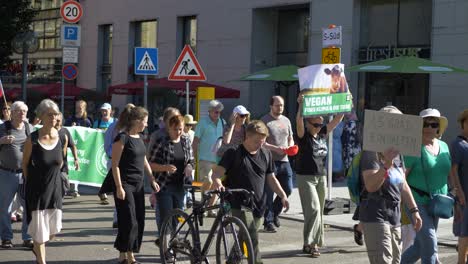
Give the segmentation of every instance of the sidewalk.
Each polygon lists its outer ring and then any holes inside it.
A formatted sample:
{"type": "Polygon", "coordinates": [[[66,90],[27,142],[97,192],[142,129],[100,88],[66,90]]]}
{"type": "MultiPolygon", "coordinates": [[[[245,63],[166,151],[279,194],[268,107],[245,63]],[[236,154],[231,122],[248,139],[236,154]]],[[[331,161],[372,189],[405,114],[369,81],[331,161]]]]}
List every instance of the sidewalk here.
{"type": "MultiPolygon", "coordinates": [[[[449,219],[440,219],[439,223],[438,232],[438,241],[440,245],[449,246],[455,247],[457,243],[457,239],[452,232],[452,228],[453,218],[449,219]]],[[[294,188],[292,193],[289,198],[290,204],[290,210],[280,216],[282,218],[299,221],[303,222],[303,215],[299,195],[298,189],[294,188]]],[[[353,214],[342,214],[340,215],[325,215],[324,218],[325,224],[335,228],[347,230],[352,231],[353,225],[357,222],[351,219],[353,214]]],[[[349,194],[348,189],[345,182],[335,183],[334,182],[332,192],[332,198],[349,198],[349,194]]]]}

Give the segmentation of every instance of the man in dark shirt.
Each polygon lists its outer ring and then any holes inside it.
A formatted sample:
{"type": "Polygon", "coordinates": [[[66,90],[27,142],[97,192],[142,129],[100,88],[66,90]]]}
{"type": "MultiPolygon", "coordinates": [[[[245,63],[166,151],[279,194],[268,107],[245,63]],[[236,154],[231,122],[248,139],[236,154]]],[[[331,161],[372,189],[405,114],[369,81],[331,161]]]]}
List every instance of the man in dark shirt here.
{"type": "Polygon", "coordinates": [[[258,245],[258,236],[257,231],[260,225],[260,222],[266,208],[266,195],[265,188],[266,184],[281,198],[281,202],[286,212],[289,208],[289,203],[286,195],[274,174],[274,164],[271,152],[263,147],[268,133],[268,129],[262,121],[254,120],[246,127],[246,137],[244,142],[237,147],[226,151],[219,163],[214,169],[213,174],[213,188],[221,191],[225,188],[221,180],[222,175],[226,175],[225,185],[229,188],[242,188],[254,192],[253,211],[246,210],[242,209],[243,204],[239,201],[243,199],[235,199],[231,202],[232,210],[232,215],[241,219],[247,227],[253,243],[255,254],[257,264],[262,263],[258,245]]]}

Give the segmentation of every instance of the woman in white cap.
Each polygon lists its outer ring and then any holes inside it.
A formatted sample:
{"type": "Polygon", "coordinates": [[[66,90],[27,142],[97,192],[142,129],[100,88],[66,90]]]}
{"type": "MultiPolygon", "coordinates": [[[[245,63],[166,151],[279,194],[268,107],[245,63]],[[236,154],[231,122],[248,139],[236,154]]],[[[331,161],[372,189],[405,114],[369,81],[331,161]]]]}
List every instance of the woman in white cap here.
{"type": "Polygon", "coordinates": [[[416,235],[414,243],[402,254],[402,263],[415,263],[419,258],[423,264],[430,263],[430,264],[437,263],[437,229],[439,218],[430,214],[428,210],[432,194],[448,194],[448,189],[447,182],[451,168],[451,160],[448,145],[439,139],[447,127],[448,121],[446,117],[442,116],[437,109],[428,108],[420,112],[420,116],[423,120],[422,142],[421,157],[405,157],[405,163],[407,170],[407,181],[411,189],[423,222],[422,228],[416,235]]]}
{"type": "Polygon", "coordinates": [[[237,105],[233,110],[233,112],[230,118],[230,126],[226,127],[223,135],[223,140],[222,145],[217,152],[218,157],[222,157],[224,153],[229,147],[238,145],[243,143],[245,136],[245,129],[247,125],[250,121],[250,112],[242,105],[237,105]]]}

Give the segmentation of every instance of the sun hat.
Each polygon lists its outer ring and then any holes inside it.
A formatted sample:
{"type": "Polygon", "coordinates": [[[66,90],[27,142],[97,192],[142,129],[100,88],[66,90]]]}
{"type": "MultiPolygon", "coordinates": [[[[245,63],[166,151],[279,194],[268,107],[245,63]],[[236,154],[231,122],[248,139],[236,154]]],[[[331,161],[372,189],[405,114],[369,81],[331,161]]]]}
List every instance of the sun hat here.
{"type": "Polygon", "coordinates": [[[431,108],[427,108],[427,109],[422,110],[419,115],[419,116],[423,118],[430,117],[434,117],[439,119],[439,123],[440,127],[438,133],[439,136],[443,134],[446,129],[448,125],[448,120],[445,116],[441,116],[440,112],[436,109],[431,108]]]}
{"type": "Polygon", "coordinates": [[[236,106],[233,110],[233,112],[238,114],[241,115],[247,115],[251,113],[242,105],[240,105],[236,106]]]}
{"type": "Polygon", "coordinates": [[[194,119],[192,115],[188,114],[187,113],[184,117],[184,123],[188,125],[195,125],[199,122],[195,121],[194,120],[194,119]]]}
{"type": "Polygon", "coordinates": [[[379,111],[390,113],[397,114],[403,114],[398,108],[392,105],[388,105],[386,106],[381,108],[379,111]]]}
{"type": "Polygon", "coordinates": [[[108,103],[104,103],[101,107],[100,109],[103,110],[103,109],[110,110],[112,109],[111,105],[108,103]]]}

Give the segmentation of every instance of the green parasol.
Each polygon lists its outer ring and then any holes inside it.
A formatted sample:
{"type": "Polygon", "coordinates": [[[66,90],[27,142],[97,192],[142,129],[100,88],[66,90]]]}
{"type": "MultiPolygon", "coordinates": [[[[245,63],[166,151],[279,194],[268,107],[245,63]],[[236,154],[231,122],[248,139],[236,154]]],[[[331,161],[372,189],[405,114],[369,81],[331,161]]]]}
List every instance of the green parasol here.
{"type": "Polygon", "coordinates": [[[369,63],[352,66],[344,69],[345,71],[352,72],[376,72],[399,73],[468,73],[468,71],[463,69],[450,66],[433,62],[432,61],[412,56],[400,56],[402,57],[397,57],[373,62],[369,63]]]}
{"type": "Polygon", "coordinates": [[[275,81],[279,82],[294,81],[298,81],[298,73],[297,71],[299,67],[292,65],[284,65],[281,66],[270,68],[247,75],[237,80],[242,81],[275,81]]]}

